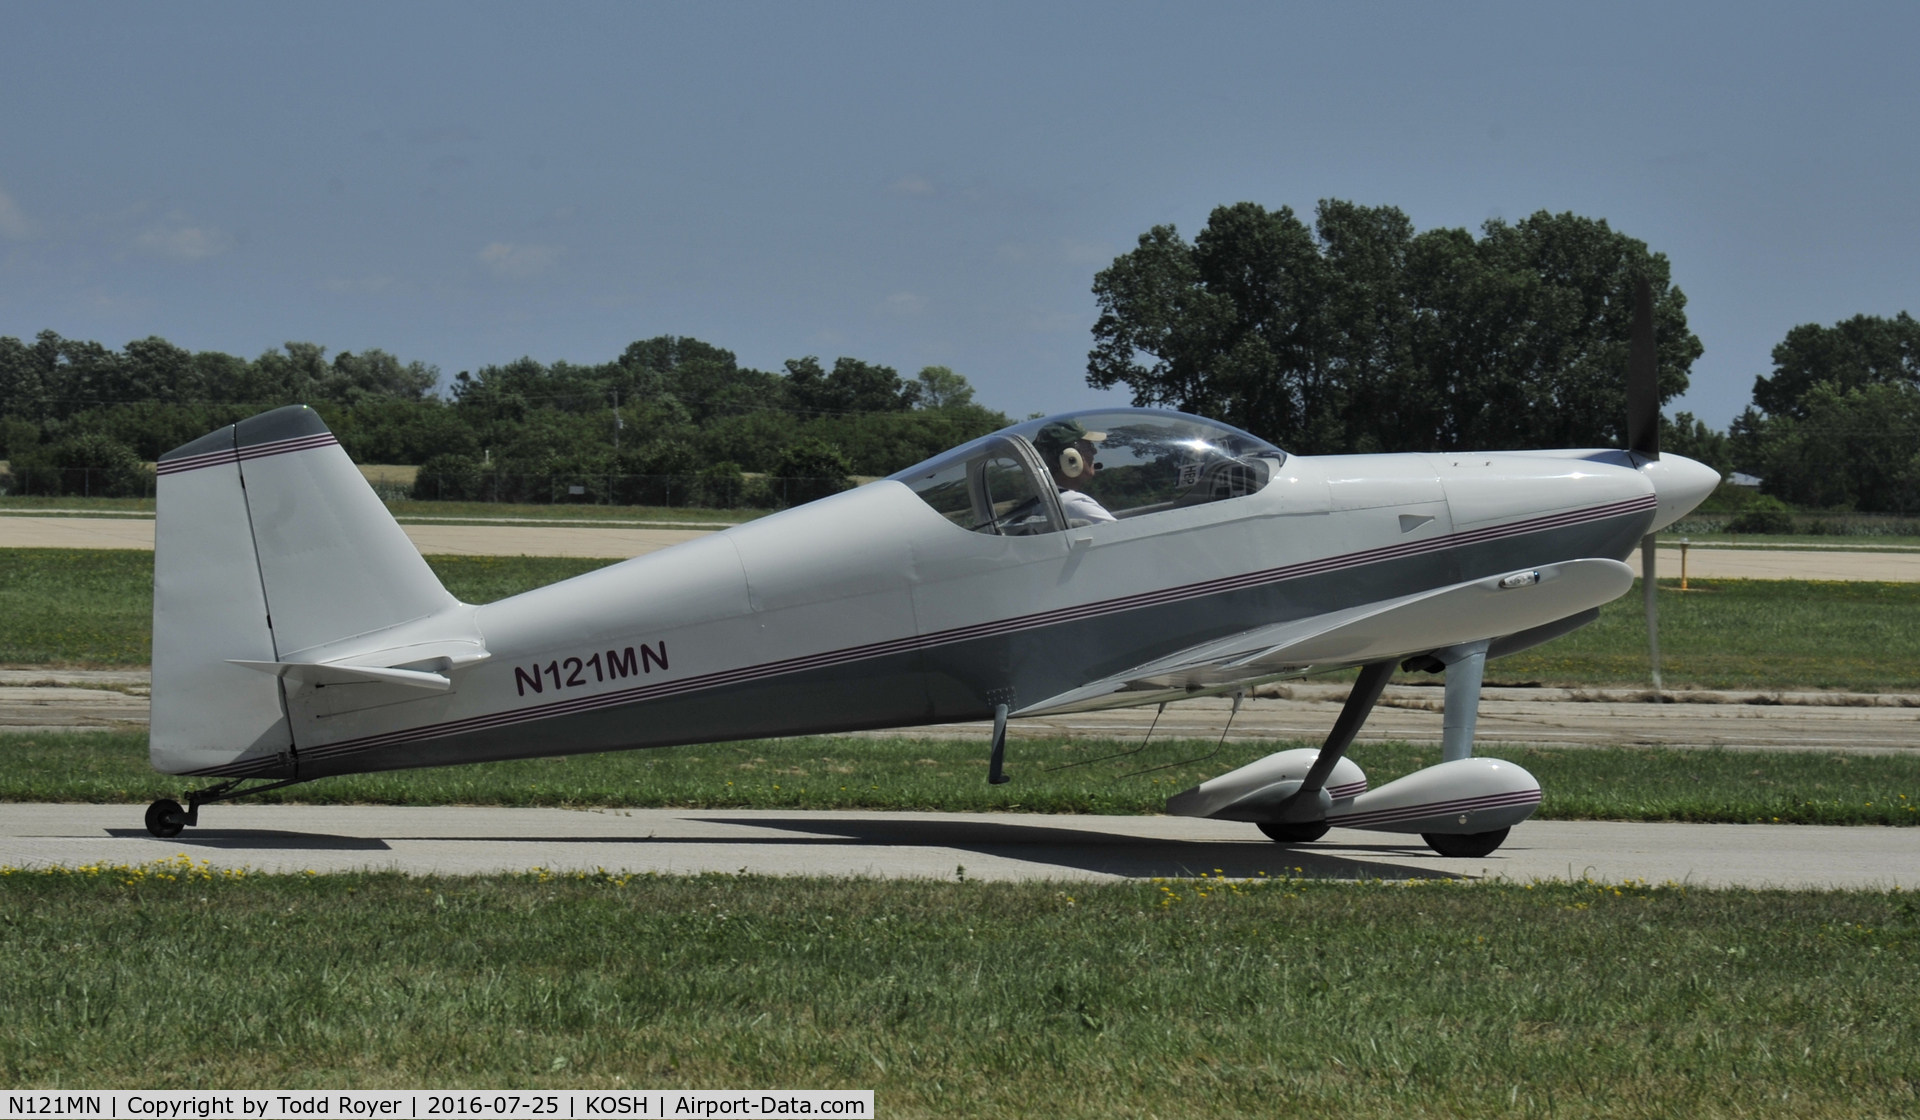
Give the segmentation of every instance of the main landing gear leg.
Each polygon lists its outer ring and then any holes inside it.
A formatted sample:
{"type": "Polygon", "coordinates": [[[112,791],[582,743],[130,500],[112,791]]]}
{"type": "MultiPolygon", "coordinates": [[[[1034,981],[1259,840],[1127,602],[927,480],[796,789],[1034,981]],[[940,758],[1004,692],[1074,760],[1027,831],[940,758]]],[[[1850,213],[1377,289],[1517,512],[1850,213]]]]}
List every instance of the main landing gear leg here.
{"type": "MultiPolygon", "coordinates": [[[[1438,651],[1437,658],[1446,665],[1443,716],[1442,762],[1450,762],[1472,757],[1488,642],[1483,640],[1438,651]]],[[[1488,832],[1473,834],[1422,834],[1423,840],[1438,854],[1452,858],[1481,858],[1500,847],[1510,833],[1508,827],[1488,832]]]]}
{"type": "Polygon", "coordinates": [[[1011,778],[1003,772],[1008,711],[1008,705],[1004,703],[995,704],[994,715],[994,727],[988,780],[991,785],[1006,784],[1011,778]]]}
{"type": "Polygon", "coordinates": [[[1472,757],[1488,642],[1483,640],[1439,651],[1438,657],[1446,665],[1443,718],[1442,762],[1448,762],[1472,757]]]}
{"type": "Polygon", "coordinates": [[[244,779],[238,779],[187,794],[188,807],[184,809],[174,799],[164,798],[155,801],[146,809],[145,824],[150,834],[159,838],[169,838],[179,835],[184,828],[198,826],[198,810],[202,805],[234,799],[302,783],[312,779],[292,778],[244,789],[239,788],[244,779]]]}
{"type": "Polygon", "coordinates": [[[1329,804],[1323,791],[1327,780],[1371,712],[1396,668],[1395,661],[1384,661],[1365,665],[1329,736],[1297,791],[1278,807],[1280,820],[1258,824],[1262,832],[1280,843],[1302,843],[1317,839],[1328,830],[1325,818],[1329,804]]]}

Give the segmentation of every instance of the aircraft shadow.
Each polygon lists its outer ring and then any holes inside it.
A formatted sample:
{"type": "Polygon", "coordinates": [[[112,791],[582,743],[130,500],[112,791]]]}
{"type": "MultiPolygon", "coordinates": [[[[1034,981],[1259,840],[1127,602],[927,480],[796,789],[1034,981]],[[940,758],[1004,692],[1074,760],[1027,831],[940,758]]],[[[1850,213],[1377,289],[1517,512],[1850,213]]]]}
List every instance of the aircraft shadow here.
{"type": "MultiPolygon", "coordinates": [[[[933,847],[1134,879],[1197,877],[1202,874],[1244,878],[1295,876],[1312,878],[1409,880],[1456,878],[1456,874],[1426,866],[1397,862],[1395,857],[1430,855],[1424,845],[1415,843],[1279,845],[1266,841],[1191,841],[1000,821],[943,821],[863,819],[687,817],[705,823],[780,830],[797,835],[677,836],[409,836],[404,839],[484,843],[696,846],[703,847],[933,847]]],[[[164,842],[188,847],[228,850],[343,851],[391,851],[386,839],[255,829],[190,829],[164,842]]],[[[152,839],[144,829],[109,828],[106,834],[121,839],[152,839]]]]}
{"type": "MultiPolygon", "coordinates": [[[[712,823],[741,824],[820,835],[807,843],[889,847],[940,847],[1129,878],[1184,877],[1220,874],[1235,878],[1294,876],[1347,879],[1445,879],[1459,876],[1429,867],[1340,856],[1338,849],[1356,850],[1355,846],[1283,846],[1269,842],[1187,841],[996,821],[949,821],[827,820],[804,818],[692,818],[712,823]]],[[[785,838],[745,837],[730,838],[654,838],[649,843],[787,845],[795,842],[785,838]]],[[[1366,846],[1357,850],[1413,854],[1413,845],[1366,846]]]]}
{"type": "MultiPolygon", "coordinates": [[[[375,838],[303,833],[280,830],[218,829],[196,829],[187,830],[174,837],[158,841],[165,844],[220,849],[307,850],[392,850],[385,840],[375,838]]],[[[154,839],[145,829],[110,828],[105,831],[114,838],[147,840],[154,839]]]]}

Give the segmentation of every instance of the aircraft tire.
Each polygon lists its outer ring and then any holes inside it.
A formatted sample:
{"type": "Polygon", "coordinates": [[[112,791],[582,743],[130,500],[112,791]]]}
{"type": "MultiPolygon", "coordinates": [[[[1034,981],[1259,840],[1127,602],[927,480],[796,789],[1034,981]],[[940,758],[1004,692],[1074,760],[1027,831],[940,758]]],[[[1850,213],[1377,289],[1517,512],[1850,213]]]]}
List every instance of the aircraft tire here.
{"type": "Polygon", "coordinates": [[[145,825],[150,834],[159,838],[169,838],[179,835],[184,827],[180,818],[184,816],[184,811],[178,803],[170,799],[163,798],[155,801],[147,808],[145,816],[145,825]]]}
{"type": "Polygon", "coordinates": [[[1287,844],[1308,843],[1317,840],[1326,834],[1330,826],[1324,821],[1299,823],[1289,822],[1257,823],[1257,827],[1268,837],[1278,843],[1287,844]]]}
{"type": "Polygon", "coordinates": [[[1473,834],[1423,834],[1422,839],[1440,855],[1452,858],[1479,858],[1490,854],[1501,846],[1509,835],[1509,827],[1496,830],[1473,834]]]}

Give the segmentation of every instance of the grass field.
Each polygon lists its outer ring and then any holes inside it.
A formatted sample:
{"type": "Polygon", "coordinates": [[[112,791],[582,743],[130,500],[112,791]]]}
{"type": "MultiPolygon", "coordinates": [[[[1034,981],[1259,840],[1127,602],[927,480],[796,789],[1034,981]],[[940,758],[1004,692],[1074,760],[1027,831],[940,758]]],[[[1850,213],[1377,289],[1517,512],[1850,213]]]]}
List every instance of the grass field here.
{"type": "MultiPolygon", "coordinates": [[[[1670,687],[1772,690],[1920,691],[1920,583],[1695,580],[1686,595],[1662,581],[1661,640],[1665,678],[1670,687]]],[[[80,667],[144,665],[150,656],[151,555],[135,551],[0,549],[0,664],[80,667]]],[[[1643,687],[1647,681],[1644,625],[1637,590],[1603,608],[1600,621],[1555,642],[1489,665],[1488,683],[1529,681],[1585,687],[1643,687]]],[[[429,562],[454,594],[468,602],[486,602],[601,567],[612,561],[521,557],[429,557],[429,562]]]]}
{"type": "Polygon", "coordinates": [[[872,1087],[886,1116],[1794,1116],[1912,1116],[1920,1103],[1920,916],[1912,894],[1713,891],[1637,885],[1388,885],[1204,880],[1075,885],[568,876],[419,879],[364,874],[290,878],[211,874],[173,867],[1,873],[0,1076],[9,1086],[170,1087],[872,1087]]]}
{"type": "MultiPolygon", "coordinates": [[[[1018,740],[1009,745],[1012,782],[995,788],[985,784],[985,744],[951,740],[809,738],[695,746],[332,778],[262,796],[261,800],[319,804],[463,805],[591,807],[768,808],[1159,814],[1168,795],[1281,748],[1308,744],[1232,743],[1210,759],[1135,777],[1126,776],[1137,768],[1210,755],[1213,743],[1172,741],[1127,759],[1047,773],[1046,767],[1127,750],[1132,744],[1098,740],[1018,740]]],[[[1544,784],[1541,819],[1920,825],[1920,757],[1630,749],[1493,749],[1477,753],[1518,761],[1544,784]]],[[[151,771],[142,733],[36,734],[0,734],[0,801],[146,803],[197,783],[151,771]]],[[[1364,743],[1351,753],[1376,786],[1439,760],[1436,747],[1364,743]]]]}
{"type": "MultiPolygon", "coordinates": [[[[616,506],[588,504],[525,504],[474,502],[438,502],[401,499],[384,503],[397,518],[417,517],[491,519],[511,518],[587,520],[659,520],[732,524],[764,516],[770,511],[751,509],[722,510],[693,507],[616,506]]],[[[92,498],[73,496],[51,497],[0,495],[0,512],[29,512],[58,509],[102,513],[153,512],[156,507],[152,498],[92,498]]]]}
{"type": "MultiPolygon", "coordinates": [[[[43,665],[73,667],[145,666],[151,657],[152,553],[128,550],[0,549],[0,665],[43,665]]],[[[427,559],[451,593],[468,602],[489,602],[617,562],[601,559],[437,556],[427,559]]]]}

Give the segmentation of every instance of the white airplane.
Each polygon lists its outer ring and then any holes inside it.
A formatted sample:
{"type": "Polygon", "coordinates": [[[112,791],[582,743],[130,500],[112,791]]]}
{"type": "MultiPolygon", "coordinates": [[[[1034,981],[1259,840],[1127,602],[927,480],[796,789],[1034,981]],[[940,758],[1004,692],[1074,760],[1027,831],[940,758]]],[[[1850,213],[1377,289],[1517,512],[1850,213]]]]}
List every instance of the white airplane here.
{"type": "Polygon", "coordinates": [[[312,409],[288,406],[222,429],[162,456],[159,465],[150,758],[158,771],[220,780],[145,814],[156,837],[197,825],[201,805],[332,775],[668,745],[994,719],[990,781],[1002,782],[1007,719],[1242,692],[1255,684],[1359,665],[1359,680],[1324,747],[1280,752],[1170,798],[1169,813],[1251,822],[1279,842],[1311,842],[1333,825],[1420,834],[1442,855],[1486,855],[1539,805],[1539,783],[1514,763],[1471,756],[1483,662],[1574,630],[1631,587],[1630,551],[1709,495],[1719,475],[1691,459],[1658,456],[1650,300],[1643,292],[1636,324],[1629,449],[1299,457],[1222,423],[1166,410],[1091,410],[1016,424],[872,484],[488,605],[462,604],[446,591],[312,409]],[[1446,671],[1444,761],[1374,790],[1345,751],[1397,666],[1446,671]]]}

